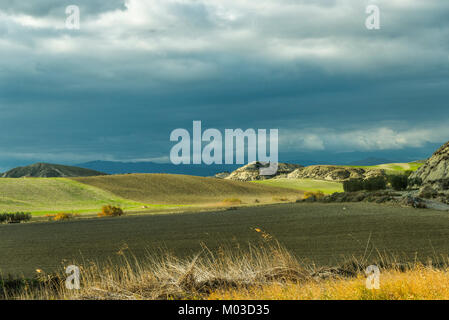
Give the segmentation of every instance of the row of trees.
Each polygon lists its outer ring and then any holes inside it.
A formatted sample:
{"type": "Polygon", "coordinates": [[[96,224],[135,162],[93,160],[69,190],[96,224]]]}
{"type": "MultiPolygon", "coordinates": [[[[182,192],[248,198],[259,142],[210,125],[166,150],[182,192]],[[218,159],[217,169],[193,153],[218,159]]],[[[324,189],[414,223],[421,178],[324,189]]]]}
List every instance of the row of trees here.
{"type": "Polygon", "coordinates": [[[387,186],[387,182],[385,178],[381,177],[374,177],[363,180],[364,179],[351,179],[343,182],[343,187],[345,192],[353,192],[365,190],[370,191],[384,190],[387,186]]]}
{"type": "Polygon", "coordinates": [[[374,177],[363,180],[364,179],[352,179],[343,182],[343,187],[345,192],[353,192],[365,190],[368,191],[372,191],[385,190],[389,184],[394,190],[399,191],[405,190],[409,186],[421,185],[422,181],[418,178],[410,179],[408,174],[404,174],[402,175],[390,175],[386,177],[374,177]]]}
{"type": "Polygon", "coordinates": [[[19,212],[15,212],[17,213],[1,213],[0,216],[0,223],[15,223],[26,222],[31,220],[31,213],[19,212]]]}

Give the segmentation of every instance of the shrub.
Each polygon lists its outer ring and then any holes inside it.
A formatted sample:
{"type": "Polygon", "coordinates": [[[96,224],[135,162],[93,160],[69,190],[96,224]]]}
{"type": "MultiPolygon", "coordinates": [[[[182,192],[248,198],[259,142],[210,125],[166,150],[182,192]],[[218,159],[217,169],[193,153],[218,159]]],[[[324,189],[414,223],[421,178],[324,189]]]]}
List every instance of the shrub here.
{"type": "Polygon", "coordinates": [[[343,182],[343,188],[345,192],[354,192],[364,190],[364,183],[362,179],[350,179],[348,180],[343,182]]]}
{"type": "Polygon", "coordinates": [[[53,216],[52,220],[55,221],[65,221],[69,220],[73,218],[73,215],[69,213],[59,213],[54,216],[53,216]]]}
{"type": "Polygon", "coordinates": [[[223,202],[223,203],[232,204],[241,204],[242,202],[243,201],[237,198],[226,198],[228,199],[224,199],[223,202]]]}
{"type": "Polygon", "coordinates": [[[408,177],[415,172],[412,170],[406,170],[404,174],[408,177]]]}
{"type": "Polygon", "coordinates": [[[316,200],[322,199],[325,196],[323,192],[319,190],[319,191],[314,192],[310,191],[305,192],[304,195],[304,199],[314,198],[316,200]]]}
{"type": "Polygon", "coordinates": [[[406,189],[408,185],[408,176],[406,175],[391,175],[393,176],[389,176],[388,179],[393,189],[397,191],[401,191],[406,189]]]}
{"type": "Polygon", "coordinates": [[[372,177],[364,180],[360,179],[351,179],[343,182],[343,188],[345,192],[355,192],[364,190],[371,191],[383,190],[386,189],[387,184],[386,183],[386,179],[383,177],[372,177]]]}
{"type": "Polygon", "coordinates": [[[17,223],[30,221],[32,217],[31,214],[32,213],[19,212],[15,212],[17,213],[6,213],[0,214],[0,223],[17,223]]]}
{"type": "Polygon", "coordinates": [[[369,178],[363,181],[364,185],[364,189],[370,191],[385,190],[387,186],[387,183],[385,178],[383,177],[371,177],[373,178],[369,178]]]}
{"type": "Polygon", "coordinates": [[[104,216],[120,216],[124,215],[124,211],[119,207],[114,206],[110,205],[106,205],[102,207],[102,212],[101,212],[97,215],[101,217],[104,216]]]}

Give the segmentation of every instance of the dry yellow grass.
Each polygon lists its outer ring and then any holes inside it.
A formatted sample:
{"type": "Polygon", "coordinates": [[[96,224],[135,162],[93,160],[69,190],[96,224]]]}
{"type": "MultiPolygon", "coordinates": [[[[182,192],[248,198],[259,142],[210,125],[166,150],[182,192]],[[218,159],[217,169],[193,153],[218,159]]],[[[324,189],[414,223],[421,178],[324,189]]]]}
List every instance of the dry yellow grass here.
{"type": "MultiPolygon", "coordinates": [[[[73,214],[69,213],[64,213],[62,212],[57,214],[52,217],[53,221],[64,221],[72,219],[74,216],[73,214]]],[[[50,218],[50,215],[46,215],[49,216],[50,218]]]]}
{"type": "Polygon", "coordinates": [[[385,271],[381,273],[380,284],[380,289],[367,289],[365,282],[367,277],[360,275],[351,279],[333,279],[327,280],[311,281],[304,283],[273,283],[266,285],[247,288],[243,288],[224,290],[217,290],[209,295],[207,299],[216,300],[232,300],[245,299],[252,300],[256,299],[275,300],[441,300],[445,300],[449,299],[449,270],[437,270],[429,267],[417,266],[416,268],[405,272],[390,270],[385,271]]]}
{"type": "Polygon", "coordinates": [[[213,252],[206,248],[199,254],[189,259],[180,259],[165,253],[151,255],[144,261],[138,261],[128,254],[126,244],[116,254],[123,257],[123,264],[106,264],[101,266],[94,263],[86,263],[79,266],[81,275],[81,288],[77,290],[70,290],[65,287],[65,272],[50,276],[42,270],[37,270],[37,279],[31,282],[20,280],[16,282],[16,286],[0,288],[0,297],[7,299],[116,299],[124,300],[185,299],[234,300],[238,299],[295,300],[368,300],[449,299],[449,271],[447,260],[444,266],[439,263],[424,265],[418,263],[404,264],[381,258],[380,289],[368,289],[366,285],[365,266],[360,261],[354,260],[339,267],[327,268],[317,268],[312,264],[303,264],[291,255],[270,237],[262,236],[267,233],[258,227],[254,231],[260,233],[266,244],[258,247],[251,246],[244,250],[236,248],[221,249],[213,252]]]}
{"type": "Polygon", "coordinates": [[[242,200],[241,200],[237,198],[226,198],[228,199],[224,199],[223,202],[225,204],[242,204],[242,200]]]}
{"type": "Polygon", "coordinates": [[[313,197],[317,199],[320,199],[324,197],[326,195],[321,191],[320,190],[315,192],[311,191],[306,191],[304,194],[304,199],[307,199],[313,197]]]}
{"type": "Polygon", "coordinates": [[[85,263],[81,265],[73,262],[68,264],[79,265],[81,277],[81,290],[70,290],[65,287],[64,279],[68,276],[62,271],[58,274],[46,274],[44,269],[37,271],[37,281],[23,285],[26,281],[17,281],[20,286],[8,291],[0,287],[0,297],[8,299],[124,299],[206,299],[209,293],[218,288],[234,288],[246,287],[256,284],[266,284],[284,279],[301,280],[307,278],[308,274],[290,254],[277,244],[264,247],[250,247],[244,250],[239,248],[222,248],[214,253],[207,248],[197,255],[188,259],[179,259],[171,255],[162,253],[149,255],[145,261],[138,261],[127,252],[127,245],[120,249],[116,254],[123,257],[123,263],[119,264],[108,263],[101,266],[95,263],[85,263]]]}

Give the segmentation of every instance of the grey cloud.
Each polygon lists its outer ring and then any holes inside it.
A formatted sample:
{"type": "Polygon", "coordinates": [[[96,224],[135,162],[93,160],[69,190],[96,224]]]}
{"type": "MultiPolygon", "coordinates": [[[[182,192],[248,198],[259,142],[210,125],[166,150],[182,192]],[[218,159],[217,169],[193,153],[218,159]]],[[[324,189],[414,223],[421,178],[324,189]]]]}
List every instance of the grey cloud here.
{"type": "MultiPolygon", "coordinates": [[[[360,130],[369,129],[375,135],[381,127],[392,128],[393,132],[408,132],[442,126],[449,118],[448,99],[449,53],[447,40],[449,35],[449,4],[445,1],[419,2],[419,6],[404,6],[405,1],[376,1],[381,8],[382,30],[371,32],[364,28],[364,5],[370,1],[195,1],[142,1],[131,1],[127,10],[100,19],[94,14],[124,8],[122,1],[80,1],[91,14],[76,33],[51,27],[36,28],[17,23],[10,15],[22,13],[44,20],[51,17],[66,4],[57,1],[35,2],[2,1],[1,10],[8,13],[3,23],[7,31],[0,32],[0,150],[4,150],[4,159],[52,158],[61,153],[60,161],[67,161],[73,153],[84,159],[165,157],[168,153],[170,131],[178,127],[190,128],[192,120],[202,120],[205,126],[220,128],[279,128],[281,136],[289,141],[281,152],[299,152],[315,148],[335,152],[341,149],[363,150],[363,146],[331,139],[330,135],[350,140],[360,130]]],[[[412,148],[415,137],[402,135],[410,143],[394,144],[369,143],[370,148],[412,148]]],[[[445,139],[446,131],[423,140],[419,147],[445,139]]]]}
{"type": "Polygon", "coordinates": [[[115,10],[125,10],[125,0],[64,0],[62,1],[48,0],[28,1],[18,0],[0,0],[0,10],[12,14],[23,14],[40,17],[46,16],[63,15],[65,14],[65,8],[70,5],[75,5],[79,6],[83,14],[92,15],[115,10]]]}

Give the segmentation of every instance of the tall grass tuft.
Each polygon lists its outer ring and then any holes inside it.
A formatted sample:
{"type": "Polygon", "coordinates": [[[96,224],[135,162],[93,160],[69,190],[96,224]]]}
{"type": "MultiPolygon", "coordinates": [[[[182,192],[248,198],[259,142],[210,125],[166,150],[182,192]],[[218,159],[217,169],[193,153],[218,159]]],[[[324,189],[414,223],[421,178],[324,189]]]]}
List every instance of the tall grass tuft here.
{"type": "MultiPolygon", "coordinates": [[[[79,265],[81,277],[81,288],[77,290],[70,290],[65,287],[66,273],[47,274],[41,270],[37,270],[37,275],[33,280],[0,278],[0,297],[7,299],[92,299],[100,300],[189,299],[449,299],[449,268],[448,259],[444,257],[424,264],[418,262],[402,263],[398,258],[378,253],[376,265],[381,269],[380,290],[370,290],[366,288],[364,270],[369,264],[366,255],[358,259],[352,257],[337,267],[317,267],[313,264],[301,262],[275,241],[270,240],[259,246],[250,245],[245,249],[227,247],[211,250],[204,246],[201,252],[189,258],[181,259],[162,251],[158,253],[149,253],[145,259],[139,261],[124,247],[117,253],[121,259],[120,263],[85,263],[79,265]]],[[[260,230],[255,232],[264,233],[260,230]]]]}
{"type": "Polygon", "coordinates": [[[148,254],[144,261],[139,261],[133,256],[120,251],[121,263],[114,263],[110,262],[105,264],[89,263],[79,266],[81,275],[81,290],[66,290],[64,280],[67,275],[62,271],[54,275],[48,275],[40,269],[37,279],[24,285],[18,290],[11,290],[3,293],[10,298],[21,299],[170,299],[203,298],[218,289],[233,288],[246,288],[256,285],[262,286],[273,282],[298,281],[303,281],[310,278],[309,272],[303,268],[295,258],[277,243],[258,247],[250,245],[246,250],[223,247],[215,252],[204,246],[200,253],[187,259],[181,259],[169,254],[148,254]]]}

